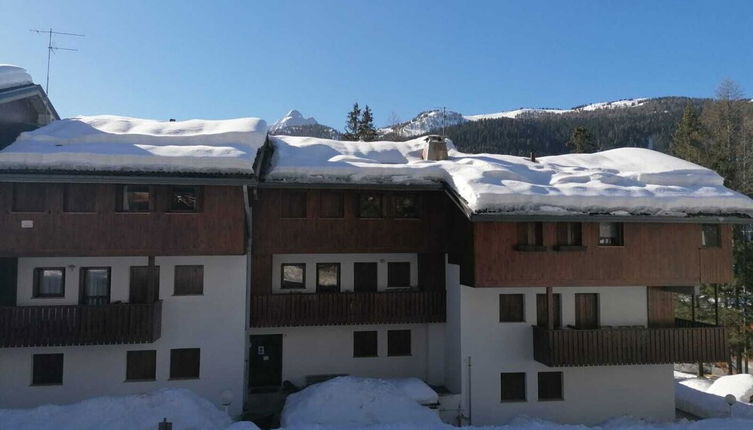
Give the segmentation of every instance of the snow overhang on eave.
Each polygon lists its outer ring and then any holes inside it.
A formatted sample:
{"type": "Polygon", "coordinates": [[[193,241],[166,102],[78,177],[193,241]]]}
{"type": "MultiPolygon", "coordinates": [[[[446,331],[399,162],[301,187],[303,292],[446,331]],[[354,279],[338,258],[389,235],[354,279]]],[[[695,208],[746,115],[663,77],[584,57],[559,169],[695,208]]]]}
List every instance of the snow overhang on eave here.
{"type": "Polygon", "coordinates": [[[704,215],[670,216],[630,215],[617,215],[601,214],[587,215],[575,214],[571,215],[501,214],[471,214],[468,219],[472,222],[597,222],[650,223],[684,223],[707,224],[753,224],[753,218],[742,215],[704,215]]]}
{"type": "Polygon", "coordinates": [[[145,172],[137,172],[126,174],[120,172],[111,174],[107,173],[32,173],[10,172],[0,172],[0,182],[55,183],[92,183],[115,184],[141,184],[164,185],[195,185],[240,186],[244,185],[251,186],[256,186],[258,182],[255,176],[220,175],[160,174],[161,175],[145,172]]]}
{"type": "Polygon", "coordinates": [[[383,190],[388,191],[392,190],[427,191],[440,191],[444,189],[444,185],[440,183],[418,184],[355,183],[346,182],[338,183],[320,183],[298,182],[277,182],[273,181],[269,182],[265,181],[258,183],[258,188],[265,189],[300,189],[304,188],[311,189],[329,189],[352,190],[383,190]]]}

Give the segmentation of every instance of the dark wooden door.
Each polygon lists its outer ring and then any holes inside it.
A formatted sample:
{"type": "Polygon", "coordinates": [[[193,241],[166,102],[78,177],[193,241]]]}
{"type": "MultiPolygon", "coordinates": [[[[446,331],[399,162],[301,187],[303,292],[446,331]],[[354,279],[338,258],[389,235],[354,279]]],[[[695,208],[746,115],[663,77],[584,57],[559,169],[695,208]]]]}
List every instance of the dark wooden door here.
{"type": "Polygon", "coordinates": [[[579,293],[575,295],[575,324],[578,329],[594,329],[599,328],[599,309],[598,294],[594,293],[579,293]]]}
{"type": "Polygon", "coordinates": [[[255,392],[270,390],[275,390],[280,387],[282,380],[282,335],[277,334],[273,335],[250,335],[249,363],[249,389],[255,392]]]}
{"type": "Polygon", "coordinates": [[[648,317],[648,326],[654,328],[661,328],[672,327],[675,325],[674,316],[674,294],[670,291],[665,290],[657,287],[647,287],[648,317]]]}
{"type": "Polygon", "coordinates": [[[377,292],[377,263],[367,262],[369,263],[359,263],[357,261],[354,265],[354,292],[377,292]]]}
{"type": "MultiPolygon", "coordinates": [[[[547,308],[547,299],[546,294],[537,294],[536,298],[537,310],[537,326],[547,328],[547,315],[548,317],[547,308]]],[[[554,300],[554,328],[556,329],[561,328],[562,319],[561,314],[561,294],[553,294],[554,300]]]]}
{"type": "Polygon", "coordinates": [[[17,302],[17,274],[18,258],[0,258],[0,306],[16,306],[17,302]]]}
{"type": "Polygon", "coordinates": [[[154,277],[155,277],[153,289],[150,296],[149,266],[132,266],[130,269],[129,296],[129,303],[139,304],[153,303],[159,300],[159,266],[154,267],[154,277]]]}

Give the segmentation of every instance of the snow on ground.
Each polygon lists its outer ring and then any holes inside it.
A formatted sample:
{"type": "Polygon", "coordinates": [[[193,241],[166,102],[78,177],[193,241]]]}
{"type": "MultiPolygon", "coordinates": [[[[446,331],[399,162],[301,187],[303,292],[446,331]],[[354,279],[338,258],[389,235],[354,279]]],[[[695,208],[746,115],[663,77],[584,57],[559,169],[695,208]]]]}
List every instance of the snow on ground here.
{"type": "MultiPolygon", "coordinates": [[[[746,391],[753,388],[750,384],[750,379],[746,377],[751,375],[736,375],[720,377],[714,382],[705,378],[700,378],[693,376],[695,375],[674,371],[676,407],[681,410],[699,417],[707,418],[722,417],[729,417],[730,409],[724,398],[728,394],[734,394],[744,395],[746,391]],[[718,385],[714,393],[708,391],[713,385],[718,385]],[[739,376],[743,376],[744,378],[736,378],[739,376]]],[[[753,419],[753,404],[738,401],[732,408],[733,416],[739,418],[753,419]]],[[[753,430],[753,421],[749,426],[753,430]]]]}
{"type": "Polygon", "coordinates": [[[210,402],[185,389],[164,389],[147,394],[116,397],[99,397],[68,405],[48,405],[30,409],[0,409],[0,430],[156,430],[158,422],[166,418],[173,423],[173,430],[259,430],[252,423],[239,423],[233,424],[225,412],[220,410],[210,402]]]}
{"type": "Polygon", "coordinates": [[[640,106],[648,100],[647,98],[636,98],[634,99],[627,99],[609,102],[594,103],[592,104],[576,108],[574,110],[583,111],[593,111],[597,110],[606,109],[622,108],[640,106]]]}
{"type": "Polygon", "coordinates": [[[4,89],[33,84],[32,78],[25,69],[17,66],[6,64],[0,64],[0,89],[4,89]]]}
{"type": "Polygon", "coordinates": [[[225,120],[160,121],[114,116],[83,116],[56,121],[36,130],[22,133],[14,143],[0,151],[0,169],[61,170],[84,171],[212,173],[217,174],[252,174],[255,155],[266,139],[266,122],[256,118],[244,118],[225,120]]]}
{"type": "Polygon", "coordinates": [[[506,111],[496,113],[486,114],[468,115],[464,116],[465,119],[471,121],[475,121],[504,118],[515,119],[527,116],[536,116],[536,115],[549,113],[554,114],[573,112],[571,109],[551,109],[529,108],[522,108],[514,110],[506,111]]]}
{"type": "Polygon", "coordinates": [[[725,396],[732,393],[739,402],[751,403],[753,395],[753,375],[747,374],[740,374],[736,375],[731,375],[718,378],[711,386],[707,388],[706,392],[720,396],[725,396]]]}
{"type": "Polygon", "coordinates": [[[653,215],[740,214],[753,215],[753,200],[723,186],[723,178],[711,170],[659,152],[640,148],[622,148],[591,154],[570,154],[537,158],[535,162],[527,158],[507,155],[462,153],[449,144],[449,161],[425,161],[420,158],[426,143],[423,137],[403,142],[347,142],[305,137],[275,136],[271,140],[275,148],[266,180],[274,182],[387,184],[436,184],[444,181],[459,194],[471,210],[477,213],[534,214],[566,215],[575,214],[653,215]]]}
{"type": "MultiPolygon", "coordinates": [[[[422,406],[404,391],[401,386],[388,380],[352,377],[338,377],[321,383],[311,385],[299,392],[292,394],[287,398],[281,417],[281,427],[292,427],[317,425],[328,426],[346,426],[357,427],[381,424],[409,424],[420,427],[442,425],[438,415],[427,407],[422,406]]],[[[413,381],[409,384],[414,388],[418,385],[413,381]]]]}

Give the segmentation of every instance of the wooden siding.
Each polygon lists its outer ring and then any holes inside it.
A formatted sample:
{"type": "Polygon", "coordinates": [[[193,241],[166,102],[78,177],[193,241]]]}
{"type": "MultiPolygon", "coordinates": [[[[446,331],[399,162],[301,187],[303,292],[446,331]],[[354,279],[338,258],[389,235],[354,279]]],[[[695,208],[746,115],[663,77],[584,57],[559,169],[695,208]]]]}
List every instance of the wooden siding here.
{"type": "Polygon", "coordinates": [[[647,303],[648,327],[655,328],[671,327],[675,325],[674,308],[674,292],[661,288],[651,287],[647,289],[647,303]]]}
{"type": "Polygon", "coordinates": [[[162,308],[161,301],[149,304],[113,304],[97,306],[77,305],[7,307],[0,307],[0,348],[15,347],[89,345],[151,343],[160,338],[162,308]]]}
{"type": "Polygon", "coordinates": [[[701,226],[696,224],[646,223],[624,223],[624,246],[598,246],[598,223],[583,223],[583,249],[555,251],[556,223],[544,223],[543,229],[545,252],[528,252],[515,250],[518,235],[516,223],[492,222],[473,223],[475,271],[475,287],[568,286],[697,285],[703,283],[724,283],[732,280],[732,234],[730,225],[722,225],[722,248],[701,248],[701,226]]]}
{"type": "Polygon", "coordinates": [[[446,298],[444,291],[407,291],[402,292],[352,293],[290,294],[262,295],[251,296],[251,327],[321,326],[332,325],[418,323],[445,322],[446,298]]]}
{"type": "Polygon", "coordinates": [[[727,334],[726,328],[682,321],[678,321],[675,328],[607,328],[588,330],[572,330],[568,329],[550,330],[534,326],[533,331],[534,360],[551,367],[655,364],[726,361],[729,356],[727,334]]]}
{"type": "Polygon", "coordinates": [[[5,233],[0,244],[0,256],[118,256],[141,255],[216,255],[241,254],[245,253],[245,216],[242,189],[238,187],[222,186],[206,186],[202,195],[201,211],[196,213],[172,213],[168,211],[169,197],[169,186],[153,186],[155,206],[155,211],[146,213],[122,213],[115,210],[117,184],[99,184],[93,187],[95,196],[73,196],[69,194],[88,187],[69,187],[68,201],[79,201],[83,198],[96,200],[94,213],[76,213],[64,211],[65,183],[43,184],[45,189],[45,210],[40,213],[21,213],[12,211],[13,183],[0,183],[0,229],[5,233]],[[21,228],[21,220],[33,220],[34,228],[21,228]]]}

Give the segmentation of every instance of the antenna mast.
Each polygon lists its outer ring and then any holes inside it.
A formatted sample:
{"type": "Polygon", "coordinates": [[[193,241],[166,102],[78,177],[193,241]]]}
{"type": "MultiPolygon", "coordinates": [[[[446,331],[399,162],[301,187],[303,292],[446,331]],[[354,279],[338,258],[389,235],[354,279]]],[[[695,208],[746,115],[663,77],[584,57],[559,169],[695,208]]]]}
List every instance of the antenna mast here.
{"type": "Polygon", "coordinates": [[[59,32],[55,31],[51,28],[48,30],[43,30],[33,29],[29,30],[38,34],[48,34],[48,46],[47,69],[45,92],[49,95],[49,88],[50,66],[51,54],[58,50],[74,51],[78,51],[78,49],[69,48],[65,47],[60,47],[53,45],[53,35],[71,36],[80,37],[86,37],[82,34],[59,32]]]}

